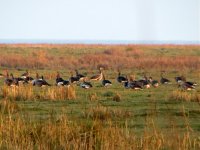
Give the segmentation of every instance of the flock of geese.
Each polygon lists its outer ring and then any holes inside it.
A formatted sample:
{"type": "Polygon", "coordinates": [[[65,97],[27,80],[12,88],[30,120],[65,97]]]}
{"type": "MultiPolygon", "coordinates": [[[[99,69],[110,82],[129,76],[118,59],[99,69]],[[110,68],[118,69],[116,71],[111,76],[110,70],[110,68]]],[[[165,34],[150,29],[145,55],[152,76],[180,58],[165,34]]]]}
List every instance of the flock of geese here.
{"type": "MultiPolygon", "coordinates": [[[[69,86],[72,84],[76,84],[85,89],[93,88],[92,81],[101,81],[102,86],[107,87],[111,86],[112,82],[106,79],[104,73],[103,68],[99,68],[99,73],[89,78],[84,75],[79,73],[78,70],[75,70],[76,74],[77,75],[73,76],[73,72],[71,76],[68,80],[63,79],[60,74],[61,73],[57,72],[55,83],[56,86],[69,86]]],[[[144,74],[143,78],[138,80],[135,79],[135,76],[123,76],[119,70],[118,71],[118,75],[116,79],[118,83],[120,83],[127,89],[141,90],[147,88],[153,87],[156,88],[161,84],[171,84],[171,81],[168,79],[163,77],[163,73],[161,73],[161,77],[160,81],[155,80],[151,77],[148,77],[144,74]]],[[[5,77],[5,79],[4,84],[8,86],[18,86],[22,83],[23,84],[32,84],[33,86],[37,86],[41,87],[46,86],[51,86],[44,78],[43,76],[39,76],[38,72],[37,74],[36,72],[36,77],[35,79],[31,77],[29,72],[28,71],[28,70],[19,77],[14,77],[12,73],[10,75],[6,69],[5,74],[0,74],[0,77],[5,77]]],[[[197,83],[188,81],[185,80],[187,79],[183,76],[179,76],[175,77],[175,79],[176,83],[177,81],[178,86],[184,90],[194,90],[197,85],[197,83]]]]}

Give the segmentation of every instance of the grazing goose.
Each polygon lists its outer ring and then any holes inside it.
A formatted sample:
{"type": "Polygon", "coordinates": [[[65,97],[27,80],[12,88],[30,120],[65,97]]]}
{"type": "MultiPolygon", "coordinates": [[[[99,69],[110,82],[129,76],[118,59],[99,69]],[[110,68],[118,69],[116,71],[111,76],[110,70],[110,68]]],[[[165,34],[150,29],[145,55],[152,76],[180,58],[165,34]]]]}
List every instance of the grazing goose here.
{"type": "Polygon", "coordinates": [[[137,85],[142,87],[149,88],[151,87],[150,82],[146,76],[145,74],[144,77],[145,78],[135,81],[135,82],[137,85]]]}
{"type": "Polygon", "coordinates": [[[102,85],[105,87],[111,86],[112,85],[111,81],[105,79],[105,75],[103,73],[103,78],[102,85]]]}
{"type": "Polygon", "coordinates": [[[79,82],[79,78],[77,76],[73,76],[73,72],[71,70],[70,74],[71,72],[71,75],[70,79],[69,79],[71,83],[75,83],[79,82]]]}
{"type": "Polygon", "coordinates": [[[57,86],[66,86],[70,85],[70,82],[66,80],[65,81],[62,77],[61,79],[59,72],[57,72],[56,83],[57,86]]]}
{"type": "Polygon", "coordinates": [[[86,82],[84,78],[83,83],[80,84],[81,87],[85,89],[88,89],[93,87],[91,83],[90,82],[86,82]]]}
{"type": "Polygon", "coordinates": [[[169,84],[170,82],[171,81],[163,77],[163,73],[161,73],[161,77],[160,82],[162,84],[169,84]]]}
{"type": "Polygon", "coordinates": [[[179,87],[183,89],[184,90],[194,90],[195,88],[196,87],[192,86],[186,82],[182,82],[184,83],[179,84],[179,87]]]}
{"type": "Polygon", "coordinates": [[[127,77],[126,79],[123,75],[122,77],[121,74],[120,70],[118,70],[118,75],[117,80],[119,83],[123,83],[127,82],[127,77]]]}
{"type": "Polygon", "coordinates": [[[130,88],[136,90],[142,90],[143,89],[141,85],[138,84],[139,82],[135,80],[133,80],[129,81],[126,75],[127,82],[126,80],[124,83],[124,87],[126,88],[130,88]]]}
{"type": "Polygon", "coordinates": [[[178,84],[183,82],[186,81],[185,77],[183,76],[178,76],[174,78],[176,79],[175,80],[178,84]]]}
{"type": "Polygon", "coordinates": [[[103,76],[102,69],[103,71],[103,68],[99,68],[99,71],[100,73],[91,77],[90,80],[97,81],[98,81],[102,80],[103,76]]]}
{"type": "Polygon", "coordinates": [[[155,86],[155,88],[159,86],[159,84],[157,80],[153,80],[153,78],[151,77],[149,77],[149,81],[154,88],[155,86]]]}
{"type": "Polygon", "coordinates": [[[188,81],[185,81],[185,83],[195,88],[196,85],[197,87],[197,83],[188,81]]]}
{"type": "Polygon", "coordinates": [[[76,77],[80,80],[78,81],[83,81],[85,78],[85,76],[81,74],[80,75],[77,69],[75,70],[76,74],[76,77]]]}

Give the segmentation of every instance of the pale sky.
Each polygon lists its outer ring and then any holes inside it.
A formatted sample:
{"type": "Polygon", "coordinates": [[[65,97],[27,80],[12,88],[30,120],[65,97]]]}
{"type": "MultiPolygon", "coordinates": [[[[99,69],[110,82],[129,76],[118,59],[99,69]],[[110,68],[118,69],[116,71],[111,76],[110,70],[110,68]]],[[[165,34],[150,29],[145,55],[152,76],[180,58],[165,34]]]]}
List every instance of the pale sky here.
{"type": "Polygon", "coordinates": [[[134,40],[141,41],[139,40],[180,41],[200,41],[200,0],[0,0],[0,39],[42,39],[49,40],[47,39],[68,40],[134,40]]]}

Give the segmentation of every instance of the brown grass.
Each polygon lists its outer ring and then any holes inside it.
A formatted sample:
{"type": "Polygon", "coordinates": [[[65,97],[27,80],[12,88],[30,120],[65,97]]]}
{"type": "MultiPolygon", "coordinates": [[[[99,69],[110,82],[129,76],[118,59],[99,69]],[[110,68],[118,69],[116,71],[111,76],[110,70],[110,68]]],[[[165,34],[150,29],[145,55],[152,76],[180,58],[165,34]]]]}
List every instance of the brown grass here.
{"type": "Polygon", "coordinates": [[[0,49],[7,48],[19,48],[22,52],[27,48],[30,52],[25,55],[24,52],[18,53],[10,52],[9,55],[5,52],[1,54],[0,59],[0,66],[4,67],[15,68],[29,68],[42,69],[46,68],[61,69],[71,69],[75,68],[80,69],[93,69],[100,65],[106,66],[106,68],[111,68],[116,69],[120,67],[125,67],[128,69],[132,68],[141,69],[160,69],[160,70],[173,68],[174,69],[200,69],[200,60],[199,56],[191,55],[192,54],[186,55],[185,54],[181,55],[169,56],[161,54],[159,56],[159,52],[162,53],[161,49],[165,49],[173,51],[181,51],[190,53],[194,49],[198,50],[198,46],[191,46],[161,45],[115,45],[111,46],[107,45],[0,45],[0,49]],[[62,55],[56,56],[48,51],[53,52],[53,49],[59,49],[60,54],[62,55]],[[68,55],[63,55],[61,54],[68,51],[68,55]],[[38,51],[32,50],[34,47],[38,51]]]}
{"type": "Polygon", "coordinates": [[[11,87],[5,86],[2,88],[2,94],[3,98],[9,99],[12,100],[61,100],[76,99],[76,92],[74,86],[71,85],[67,87],[50,87],[40,88],[34,87],[30,85],[26,85],[28,86],[11,87]]]}
{"type": "Polygon", "coordinates": [[[199,102],[200,104],[200,94],[196,92],[194,93],[195,92],[190,92],[178,90],[174,90],[169,97],[170,100],[177,100],[186,101],[191,102],[189,101],[195,102],[199,102]]]}

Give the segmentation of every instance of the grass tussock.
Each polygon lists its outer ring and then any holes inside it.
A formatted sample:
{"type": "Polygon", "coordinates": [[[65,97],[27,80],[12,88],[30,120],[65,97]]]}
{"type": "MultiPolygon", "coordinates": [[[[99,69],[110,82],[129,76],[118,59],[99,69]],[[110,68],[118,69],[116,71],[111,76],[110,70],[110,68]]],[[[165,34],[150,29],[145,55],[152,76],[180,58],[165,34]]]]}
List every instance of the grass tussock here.
{"type": "Polygon", "coordinates": [[[123,99],[121,99],[121,95],[118,93],[114,95],[112,99],[114,101],[119,102],[123,99]]]}
{"type": "Polygon", "coordinates": [[[90,108],[84,112],[84,117],[89,118],[91,118],[93,120],[97,120],[104,121],[120,119],[120,118],[122,119],[131,117],[132,113],[127,111],[115,109],[111,109],[111,108],[100,105],[97,106],[92,108],[90,108]]]}
{"type": "Polygon", "coordinates": [[[174,90],[169,97],[170,100],[178,100],[192,102],[199,102],[200,104],[200,94],[195,92],[196,93],[191,92],[176,90],[174,90]]]}
{"type": "Polygon", "coordinates": [[[26,86],[12,87],[4,86],[2,89],[2,94],[3,98],[9,99],[12,100],[61,100],[76,99],[76,92],[74,86],[62,87],[53,87],[39,88],[31,86],[26,86]]]}
{"type": "Polygon", "coordinates": [[[8,100],[9,99],[3,99],[2,101],[1,99],[0,106],[0,112],[3,113],[7,113],[12,114],[17,112],[21,109],[20,108],[17,104],[16,102],[8,100]]]}
{"type": "Polygon", "coordinates": [[[96,93],[93,93],[89,94],[89,100],[91,101],[95,101],[99,98],[98,97],[96,93]]]}

